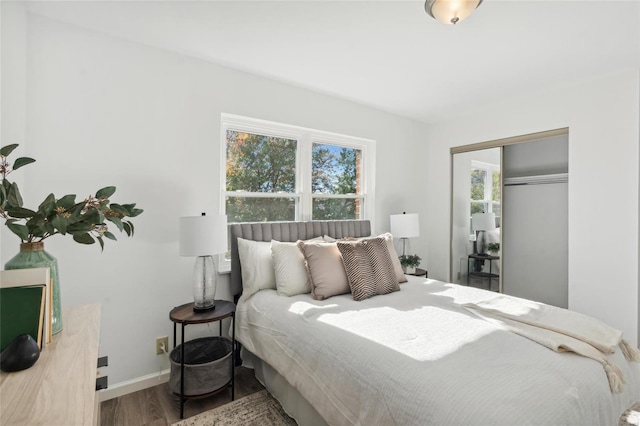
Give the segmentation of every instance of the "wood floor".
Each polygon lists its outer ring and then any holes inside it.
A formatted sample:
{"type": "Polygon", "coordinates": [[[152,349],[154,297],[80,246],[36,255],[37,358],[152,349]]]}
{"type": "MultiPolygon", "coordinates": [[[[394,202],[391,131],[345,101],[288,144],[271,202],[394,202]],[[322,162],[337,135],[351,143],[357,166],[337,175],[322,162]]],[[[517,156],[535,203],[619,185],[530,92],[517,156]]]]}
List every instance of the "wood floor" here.
{"type": "MultiPolygon", "coordinates": [[[[170,391],[167,382],[160,385],[106,401],[101,403],[101,426],[121,425],[125,426],[136,425],[146,425],[161,426],[170,425],[179,420],[179,398],[170,391]]],[[[208,398],[187,400],[185,404],[185,418],[195,415],[230,402],[230,387],[208,398]]],[[[263,389],[262,385],[255,379],[253,370],[238,366],[236,373],[235,398],[238,399],[263,389]]]]}

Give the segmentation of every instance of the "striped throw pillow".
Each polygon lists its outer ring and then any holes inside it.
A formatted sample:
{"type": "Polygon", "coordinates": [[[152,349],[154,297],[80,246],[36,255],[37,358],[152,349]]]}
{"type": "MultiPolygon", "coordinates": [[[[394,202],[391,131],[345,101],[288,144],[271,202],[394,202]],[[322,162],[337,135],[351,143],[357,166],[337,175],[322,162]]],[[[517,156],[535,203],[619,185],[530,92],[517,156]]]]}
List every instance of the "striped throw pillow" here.
{"type": "Polygon", "coordinates": [[[366,240],[356,241],[338,241],[337,246],[342,256],[342,259],[354,300],[363,300],[373,296],[385,294],[400,290],[392,261],[384,238],[371,238],[366,240]]]}

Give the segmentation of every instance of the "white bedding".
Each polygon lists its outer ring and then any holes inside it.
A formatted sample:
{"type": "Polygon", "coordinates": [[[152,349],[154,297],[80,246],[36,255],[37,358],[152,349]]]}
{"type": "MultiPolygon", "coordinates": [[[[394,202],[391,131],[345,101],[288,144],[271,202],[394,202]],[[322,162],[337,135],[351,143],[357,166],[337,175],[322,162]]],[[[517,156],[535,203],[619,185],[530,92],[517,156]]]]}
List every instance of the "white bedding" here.
{"type": "Polygon", "coordinates": [[[410,276],[409,282],[401,285],[401,291],[357,302],[348,294],[317,302],[308,294],[291,297],[278,296],[275,290],[262,290],[246,299],[241,298],[236,311],[236,338],[249,350],[267,362],[306,398],[329,424],[392,425],[615,425],[622,412],[640,398],[640,364],[627,362],[618,349],[610,358],[620,368],[627,382],[622,393],[612,394],[600,363],[572,353],[557,353],[513,333],[500,329],[468,312],[460,304],[478,302],[497,296],[492,292],[410,276]]]}

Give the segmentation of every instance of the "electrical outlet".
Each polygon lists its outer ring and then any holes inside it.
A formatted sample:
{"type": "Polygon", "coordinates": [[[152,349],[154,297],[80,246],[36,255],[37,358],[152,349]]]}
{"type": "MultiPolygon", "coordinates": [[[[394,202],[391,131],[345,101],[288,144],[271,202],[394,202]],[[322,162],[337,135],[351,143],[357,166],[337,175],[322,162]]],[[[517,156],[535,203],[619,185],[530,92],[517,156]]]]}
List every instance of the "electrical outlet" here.
{"type": "Polygon", "coordinates": [[[164,336],[162,337],[158,337],[156,340],[156,354],[162,354],[165,352],[169,353],[168,352],[168,336],[164,336]],[[164,346],[164,351],[163,349],[164,346]]]}

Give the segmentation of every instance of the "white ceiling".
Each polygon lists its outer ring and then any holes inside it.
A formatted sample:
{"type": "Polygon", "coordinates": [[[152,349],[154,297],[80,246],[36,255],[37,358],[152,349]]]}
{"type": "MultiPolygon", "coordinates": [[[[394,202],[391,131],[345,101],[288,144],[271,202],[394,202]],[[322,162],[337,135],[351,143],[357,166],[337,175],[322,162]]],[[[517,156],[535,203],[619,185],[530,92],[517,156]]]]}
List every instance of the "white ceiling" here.
{"type": "Polygon", "coordinates": [[[354,101],[425,122],[443,120],[465,111],[472,111],[491,101],[519,93],[527,93],[624,68],[640,68],[640,0],[616,1],[557,1],[485,0],[470,18],[454,27],[441,24],[425,14],[422,1],[185,1],[29,2],[30,12],[142,43],[194,56],[227,66],[354,101]]]}

